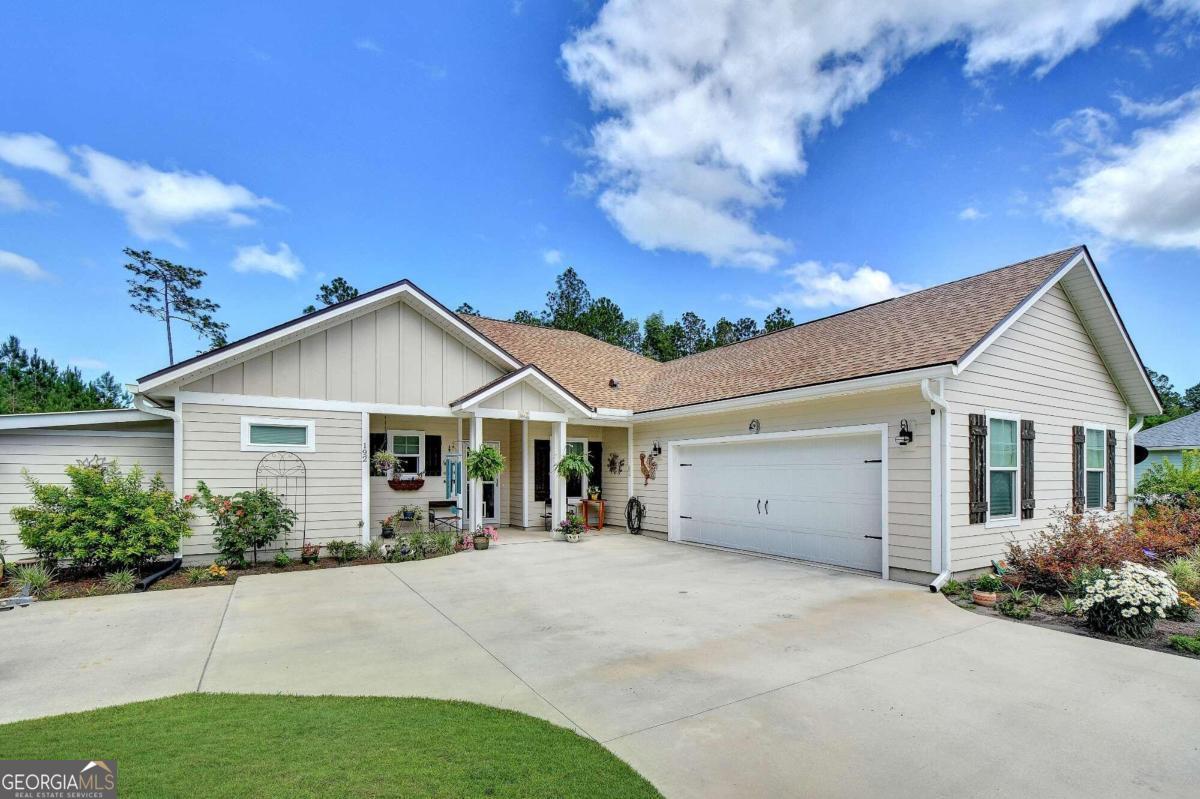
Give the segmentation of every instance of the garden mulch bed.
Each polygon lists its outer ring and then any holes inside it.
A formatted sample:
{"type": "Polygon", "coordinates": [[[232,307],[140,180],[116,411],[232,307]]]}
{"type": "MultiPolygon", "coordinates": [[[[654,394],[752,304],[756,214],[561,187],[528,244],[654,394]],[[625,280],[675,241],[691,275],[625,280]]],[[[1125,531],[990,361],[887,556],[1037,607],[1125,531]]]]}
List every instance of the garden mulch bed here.
{"type": "MultiPolygon", "coordinates": [[[[333,558],[325,557],[312,564],[305,564],[297,560],[285,567],[274,566],[269,560],[244,569],[228,569],[227,577],[219,580],[207,579],[198,583],[191,583],[186,573],[187,565],[155,583],[147,590],[152,592],[188,588],[200,588],[233,584],[241,577],[376,564],[387,562],[386,560],[361,558],[341,563],[333,558]]],[[[49,590],[39,601],[46,601],[107,595],[120,592],[112,591],[106,584],[103,577],[95,575],[77,576],[61,574],[54,581],[49,590]]],[[[0,598],[14,596],[20,589],[10,579],[0,585],[0,598]]],[[[429,554],[423,559],[429,559],[446,556],[442,554],[429,554]]]]}
{"type": "MultiPolygon", "coordinates": [[[[1006,616],[996,609],[974,604],[968,589],[964,594],[944,593],[947,599],[962,608],[979,614],[1011,622],[1029,624],[1115,643],[1196,659],[1200,657],[1176,650],[1168,643],[1171,635],[1200,636],[1200,619],[1187,622],[1160,619],[1157,623],[1153,634],[1144,639],[1128,639],[1098,633],[1088,628],[1084,617],[1065,614],[1059,597],[1046,595],[1041,610],[1032,610],[1029,618],[1019,619],[1006,616]]],[[[1005,597],[1004,592],[1000,592],[1001,600],[1005,597]]]]}

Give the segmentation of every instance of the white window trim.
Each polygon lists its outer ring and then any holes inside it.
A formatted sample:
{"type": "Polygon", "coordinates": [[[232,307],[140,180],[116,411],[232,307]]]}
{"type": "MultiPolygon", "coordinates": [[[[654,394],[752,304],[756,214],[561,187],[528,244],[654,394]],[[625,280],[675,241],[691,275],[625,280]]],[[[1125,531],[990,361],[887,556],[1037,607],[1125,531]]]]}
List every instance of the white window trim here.
{"type": "Polygon", "coordinates": [[[1088,513],[1107,513],[1106,505],[1107,495],[1107,461],[1108,457],[1107,436],[1108,429],[1102,425],[1083,423],[1085,440],[1084,445],[1083,459],[1084,467],[1084,482],[1083,487],[1084,497],[1083,512],[1088,513]],[[1090,430],[1102,433],[1102,465],[1098,468],[1088,468],[1087,463],[1087,434],[1090,430]],[[1094,471],[1099,471],[1101,475],[1100,504],[1096,507],[1089,507],[1087,489],[1087,474],[1094,471]]]}
{"type": "Polygon", "coordinates": [[[259,451],[268,452],[277,451],[300,452],[316,452],[315,420],[308,419],[284,418],[250,417],[244,416],[240,418],[240,427],[241,451],[259,451]],[[306,431],[306,445],[277,445],[252,443],[250,439],[250,431],[251,425],[262,425],[296,427],[304,427],[306,431]]]}
{"type": "MultiPolygon", "coordinates": [[[[394,472],[394,477],[415,477],[422,472],[425,461],[425,433],[421,430],[387,430],[387,450],[398,457],[402,456],[394,452],[394,436],[414,436],[418,437],[417,472],[394,472]]],[[[402,457],[411,457],[409,453],[402,457]]]]}
{"type": "MultiPolygon", "coordinates": [[[[988,437],[985,449],[985,499],[987,507],[987,515],[984,529],[1020,526],[1021,522],[1020,505],[1021,466],[1020,449],[1021,442],[1020,433],[1020,416],[1013,413],[989,410],[986,414],[987,433],[988,437]],[[991,481],[990,477],[992,469],[991,460],[991,422],[994,418],[1016,422],[1016,440],[1017,448],[1016,467],[1012,470],[1014,474],[1013,497],[1013,516],[993,518],[991,510],[991,481]]],[[[996,467],[1006,469],[1008,467],[996,467]]]]}

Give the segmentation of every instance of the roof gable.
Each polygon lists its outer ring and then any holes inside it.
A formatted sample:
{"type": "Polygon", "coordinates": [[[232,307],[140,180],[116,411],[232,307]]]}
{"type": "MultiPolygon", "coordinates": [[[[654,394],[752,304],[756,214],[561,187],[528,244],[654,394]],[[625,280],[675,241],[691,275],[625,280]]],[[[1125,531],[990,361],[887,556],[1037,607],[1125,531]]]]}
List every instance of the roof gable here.
{"type": "Polygon", "coordinates": [[[451,407],[460,410],[483,408],[509,410],[524,413],[535,412],[568,413],[591,417],[597,409],[590,406],[534,365],[528,365],[516,371],[503,376],[451,402],[451,407]]]}

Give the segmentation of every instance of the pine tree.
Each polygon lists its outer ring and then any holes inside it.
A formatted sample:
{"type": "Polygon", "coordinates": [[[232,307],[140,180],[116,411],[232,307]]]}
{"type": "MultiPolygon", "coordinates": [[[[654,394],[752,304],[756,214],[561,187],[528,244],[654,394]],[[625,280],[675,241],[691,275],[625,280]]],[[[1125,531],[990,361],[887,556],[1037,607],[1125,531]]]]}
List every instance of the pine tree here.
{"type": "Polygon", "coordinates": [[[207,272],[154,257],[149,250],[141,251],[125,248],[123,253],[132,260],[123,266],[137,277],[128,280],[128,293],[136,301],[130,305],[133,310],[164,322],[166,329],[169,363],[174,365],[174,347],[171,321],[178,320],[186,322],[200,337],[208,339],[213,348],[225,345],[226,323],[216,321],[213,315],[220,306],[207,298],[194,296],[193,292],[200,289],[207,272]]]}

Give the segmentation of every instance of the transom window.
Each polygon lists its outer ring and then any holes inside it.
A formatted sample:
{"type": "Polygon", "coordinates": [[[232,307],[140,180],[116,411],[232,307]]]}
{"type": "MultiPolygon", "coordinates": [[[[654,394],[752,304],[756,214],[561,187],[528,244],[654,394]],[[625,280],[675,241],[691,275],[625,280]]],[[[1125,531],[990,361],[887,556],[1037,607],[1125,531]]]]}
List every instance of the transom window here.
{"type": "Polygon", "coordinates": [[[988,498],[989,518],[994,520],[1017,519],[1016,493],[1018,481],[1019,422],[1015,418],[989,417],[988,440],[988,498]]]}
{"type": "Polygon", "coordinates": [[[312,420],[242,417],[241,422],[241,451],[315,451],[315,424],[312,420]]]}
{"type": "Polygon", "coordinates": [[[1087,428],[1085,436],[1085,503],[1086,509],[1099,509],[1103,507],[1105,494],[1106,436],[1105,429],[1087,428]]]}
{"type": "Polygon", "coordinates": [[[416,475],[422,471],[424,435],[422,431],[388,431],[388,441],[390,450],[397,460],[395,473],[399,475],[416,475]]]}

